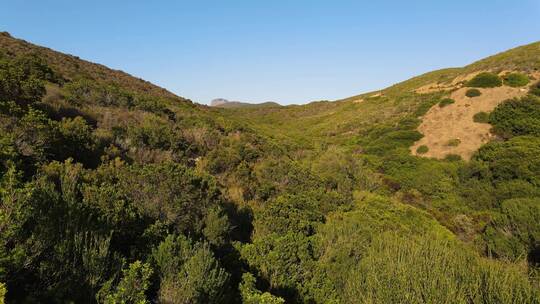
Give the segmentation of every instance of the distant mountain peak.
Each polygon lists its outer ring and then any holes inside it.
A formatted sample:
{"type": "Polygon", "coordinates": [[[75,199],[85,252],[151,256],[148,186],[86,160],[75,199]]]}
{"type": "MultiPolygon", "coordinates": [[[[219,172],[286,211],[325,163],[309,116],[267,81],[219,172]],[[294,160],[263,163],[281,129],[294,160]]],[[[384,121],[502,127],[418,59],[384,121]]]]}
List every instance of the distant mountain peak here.
{"type": "Polygon", "coordinates": [[[230,101],[224,98],[215,98],[217,99],[213,99],[210,103],[210,106],[214,107],[229,108],[249,108],[270,107],[280,107],[281,105],[275,102],[252,103],[243,102],[237,101],[230,101]]]}
{"type": "Polygon", "coordinates": [[[210,106],[216,107],[222,105],[223,105],[230,102],[229,100],[222,98],[216,98],[211,101],[210,106]]]}

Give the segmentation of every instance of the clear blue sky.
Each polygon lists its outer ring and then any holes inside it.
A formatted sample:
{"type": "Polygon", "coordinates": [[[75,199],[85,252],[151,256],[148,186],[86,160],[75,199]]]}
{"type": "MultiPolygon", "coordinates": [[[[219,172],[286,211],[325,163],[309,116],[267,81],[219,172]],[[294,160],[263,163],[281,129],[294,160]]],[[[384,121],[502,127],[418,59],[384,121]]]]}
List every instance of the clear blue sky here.
{"type": "Polygon", "coordinates": [[[342,1],[338,0],[204,1],[142,1],[130,0],[86,1],[0,0],[0,29],[20,38],[136,75],[200,103],[207,103],[214,98],[258,102],[272,100],[287,104],[326,99],[333,100],[380,88],[433,69],[463,65],[508,48],[540,40],[540,1],[479,0],[475,1],[342,1]]]}

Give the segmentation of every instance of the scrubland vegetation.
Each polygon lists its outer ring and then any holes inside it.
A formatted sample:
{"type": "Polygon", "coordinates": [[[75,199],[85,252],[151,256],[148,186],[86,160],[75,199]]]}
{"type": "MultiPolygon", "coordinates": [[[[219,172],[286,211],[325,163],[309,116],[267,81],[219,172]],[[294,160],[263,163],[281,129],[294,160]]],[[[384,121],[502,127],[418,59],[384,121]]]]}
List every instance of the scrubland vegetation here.
{"type": "MultiPolygon", "coordinates": [[[[539,303],[540,225],[540,102],[534,85],[529,96],[501,103],[488,117],[498,139],[485,144],[468,163],[453,155],[441,160],[412,156],[408,148],[423,135],[416,130],[426,112],[446,99],[445,93],[416,94],[398,85],[356,104],[347,100],[286,107],[229,109],[211,109],[180,98],[138,80],[93,68],[89,63],[62,59],[64,55],[34,47],[2,34],[0,62],[0,301],[5,297],[8,303],[53,302],[99,303],[539,303]]],[[[514,50],[518,66],[524,65],[524,50],[514,50]]],[[[506,65],[511,55],[498,55],[506,65]]]]}
{"type": "Polygon", "coordinates": [[[503,82],[499,76],[493,73],[487,72],[482,72],[475,76],[465,84],[470,87],[485,88],[490,88],[497,87],[501,86],[503,82]]]}
{"type": "Polygon", "coordinates": [[[450,98],[446,98],[442,99],[439,103],[439,107],[443,108],[444,107],[449,105],[455,103],[455,100],[454,100],[450,98]]]}
{"type": "Polygon", "coordinates": [[[481,91],[477,89],[468,89],[465,94],[466,96],[470,98],[477,97],[481,95],[481,91]]]}

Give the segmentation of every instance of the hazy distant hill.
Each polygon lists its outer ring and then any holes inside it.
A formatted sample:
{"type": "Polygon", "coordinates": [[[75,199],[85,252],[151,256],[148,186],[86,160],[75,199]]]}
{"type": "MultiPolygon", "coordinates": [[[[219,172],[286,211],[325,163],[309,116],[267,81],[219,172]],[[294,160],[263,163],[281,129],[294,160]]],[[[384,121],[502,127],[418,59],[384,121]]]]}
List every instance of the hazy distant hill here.
{"type": "Polygon", "coordinates": [[[281,105],[275,102],[270,102],[258,103],[256,104],[243,102],[233,101],[229,101],[226,99],[221,98],[217,98],[217,99],[212,100],[210,105],[213,107],[228,108],[258,108],[277,107],[281,107],[281,105]]]}

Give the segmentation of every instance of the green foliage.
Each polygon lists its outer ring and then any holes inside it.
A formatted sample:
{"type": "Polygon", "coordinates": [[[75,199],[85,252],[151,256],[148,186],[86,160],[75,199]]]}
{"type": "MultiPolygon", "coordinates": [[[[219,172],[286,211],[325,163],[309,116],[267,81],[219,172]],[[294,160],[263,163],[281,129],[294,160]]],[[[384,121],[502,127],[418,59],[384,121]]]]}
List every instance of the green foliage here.
{"type": "Polygon", "coordinates": [[[327,274],[338,294],[343,294],[349,271],[362,259],[375,237],[387,231],[394,231],[404,236],[423,235],[427,233],[438,235],[444,238],[451,237],[451,233],[439,224],[426,213],[416,208],[392,201],[384,197],[375,196],[366,194],[365,198],[356,205],[354,209],[348,212],[332,214],[321,228],[316,236],[319,262],[327,274]]]}
{"type": "Polygon", "coordinates": [[[481,161],[489,168],[490,173],[490,177],[495,183],[505,180],[519,179],[524,180],[534,185],[540,185],[540,157],[538,153],[540,150],[540,138],[536,137],[529,137],[515,137],[505,142],[492,142],[482,147],[475,156],[476,160],[481,161]]]}
{"type": "Polygon", "coordinates": [[[538,96],[540,97],[540,82],[537,83],[531,86],[531,89],[530,87],[529,93],[533,95],[538,96]]]}
{"type": "Polygon", "coordinates": [[[442,99],[439,103],[439,107],[443,108],[444,107],[449,105],[455,103],[455,100],[454,100],[450,98],[446,98],[442,99]]]}
{"type": "MultiPolygon", "coordinates": [[[[424,136],[416,130],[400,130],[396,131],[384,132],[382,136],[375,139],[366,143],[365,150],[367,153],[381,155],[389,152],[396,149],[401,148],[405,148],[411,145],[416,141],[422,138],[424,136]]],[[[368,137],[372,138],[376,136],[374,133],[370,133],[368,137]]]]}
{"type": "Polygon", "coordinates": [[[182,165],[174,163],[165,163],[142,166],[134,166],[122,174],[122,187],[126,189],[126,193],[136,206],[142,210],[145,215],[159,220],[168,225],[173,225],[177,231],[184,232],[201,233],[204,226],[204,220],[208,210],[220,203],[221,199],[219,190],[214,180],[206,175],[201,175],[182,165]]]}
{"type": "Polygon", "coordinates": [[[6,284],[0,283],[0,304],[4,304],[5,302],[5,296],[7,292],[5,285],[6,284]]]}
{"type": "Polygon", "coordinates": [[[445,160],[452,161],[458,161],[462,160],[462,157],[460,155],[454,154],[448,154],[445,156],[445,160]]]}
{"type": "Polygon", "coordinates": [[[509,100],[499,105],[495,109],[490,115],[489,121],[493,126],[493,131],[500,136],[507,138],[523,135],[529,135],[540,136],[540,99],[533,96],[527,96],[520,99],[509,100]]]}
{"type": "Polygon", "coordinates": [[[274,296],[267,292],[262,292],[256,289],[255,285],[256,281],[255,277],[250,273],[244,273],[242,276],[242,281],[239,287],[240,292],[242,299],[242,303],[247,304],[280,304],[285,303],[285,300],[279,297],[274,296]]]}
{"type": "Polygon", "coordinates": [[[504,76],[503,79],[504,84],[511,87],[521,87],[526,86],[529,82],[529,78],[526,74],[519,73],[515,72],[517,73],[510,73],[504,76]]]}
{"type": "Polygon", "coordinates": [[[422,145],[418,147],[416,151],[419,154],[424,154],[428,152],[429,150],[429,149],[426,145],[422,145]]]}
{"type": "Polygon", "coordinates": [[[204,227],[202,231],[204,236],[209,242],[211,244],[217,247],[225,245],[228,240],[231,229],[232,229],[229,220],[227,216],[219,206],[214,207],[209,209],[204,219],[204,227]]]}
{"type": "Polygon", "coordinates": [[[495,256],[510,259],[528,258],[531,263],[540,263],[540,199],[535,198],[518,198],[503,201],[501,205],[501,214],[497,216],[487,228],[483,236],[487,244],[487,251],[495,256]]]}
{"type": "Polygon", "coordinates": [[[0,101],[13,101],[20,105],[28,105],[39,101],[45,93],[44,81],[54,81],[55,77],[54,72],[47,66],[43,60],[36,56],[21,56],[12,60],[6,59],[0,59],[0,101]]]}
{"type": "Polygon", "coordinates": [[[456,138],[457,139],[450,139],[446,144],[447,146],[454,147],[459,146],[459,145],[461,142],[461,140],[456,138]]]}
{"type": "Polygon", "coordinates": [[[160,301],[168,303],[222,303],[225,295],[229,276],[225,270],[219,266],[218,262],[206,244],[198,243],[192,244],[186,237],[169,235],[156,249],[152,251],[152,257],[156,264],[160,274],[161,282],[159,292],[159,297],[160,301]]]}
{"type": "Polygon", "coordinates": [[[479,123],[489,123],[490,121],[490,114],[486,112],[479,112],[475,114],[474,113],[473,120],[474,122],[479,123]]]}
{"type": "Polygon", "coordinates": [[[477,75],[470,80],[466,83],[466,86],[471,87],[485,88],[489,88],[498,87],[502,85],[502,81],[500,77],[498,75],[488,72],[482,72],[477,75]]]}
{"type": "Polygon", "coordinates": [[[129,268],[123,270],[123,274],[122,278],[114,290],[109,294],[104,295],[104,299],[103,303],[112,304],[128,303],[141,304],[151,303],[147,298],[146,293],[150,286],[150,279],[152,275],[152,269],[149,264],[144,264],[139,261],[136,261],[129,265],[129,268]]]}
{"type": "Polygon", "coordinates": [[[285,234],[289,231],[293,231],[309,235],[313,235],[316,224],[324,221],[324,215],[320,212],[321,208],[317,203],[318,201],[306,195],[288,195],[286,196],[281,196],[269,203],[262,212],[258,213],[255,218],[257,230],[256,233],[262,235],[266,235],[274,233],[281,235],[285,234]]]}
{"type": "Polygon", "coordinates": [[[74,105],[94,104],[104,106],[120,106],[129,107],[134,105],[133,96],[128,92],[113,84],[103,84],[87,79],[82,78],[68,83],[63,87],[67,101],[74,105]]]}
{"type": "Polygon", "coordinates": [[[471,98],[476,97],[481,95],[481,92],[477,89],[468,89],[465,94],[467,97],[471,98]]]}
{"type": "Polygon", "coordinates": [[[410,238],[397,236],[393,234],[384,234],[375,240],[372,246],[366,251],[365,256],[355,268],[350,272],[345,289],[345,303],[400,303],[404,299],[411,303],[539,303],[540,293],[528,280],[527,275],[517,267],[507,267],[503,264],[481,258],[453,241],[430,236],[410,238]]]}

